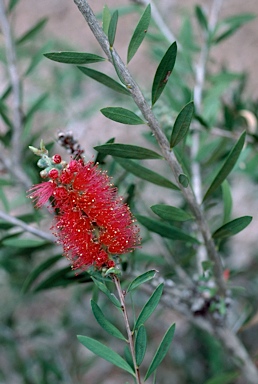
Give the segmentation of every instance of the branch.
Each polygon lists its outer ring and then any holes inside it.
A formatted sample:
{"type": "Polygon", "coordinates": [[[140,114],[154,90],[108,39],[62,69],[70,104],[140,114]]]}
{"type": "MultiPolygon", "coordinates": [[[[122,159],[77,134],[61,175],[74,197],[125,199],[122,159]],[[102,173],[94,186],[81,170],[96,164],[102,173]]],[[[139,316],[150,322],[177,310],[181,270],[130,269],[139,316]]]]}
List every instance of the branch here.
{"type": "MultiPolygon", "coordinates": [[[[201,116],[202,108],[202,99],[205,82],[206,72],[210,49],[210,42],[209,33],[213,31],[216,25],[218,18],[219,11],[222,5],[223,0],[214,0],[211,7],[210,16],[208,20],[208,31],[203,31],[204,38],[204,42],[202,46],[199,61],[196,67],[195,74],[194,99],[194,103],[196,112],[201,116]]],[[[192,184],[196,199],[199,204],[201,204],[203,196],[202,185],[202,179],[200,163],[195,160],[200,148],[200,131],[193,131],[192,137],[191,156],[192,184]]],[[[197,256],[198,271],[202,271],[202,263],[207,257],[207,252],[204,246],[200,245],[198,249],[197,256]]]]}
{"type": "Polygon", "coordinates": [[[126,307],[124,294],[122,290],[119,278],[114,274],[112,277],[115,284],[119,296],[121,307],[123,313],[126,330],[127,331],[128,341],[130,349],[134,367],[136,377],[135,377],[137,384],[141,384],[141,380],[140,376],[139,367],[137,366],[135,353],[133,337],[132,336],[132,331],[131,331],[127,312],[126,307]]]}
{"type": "MultiPolygon", "coordinates": [[[[181,167],[170,148],[169,143],[151,109],[138,86],[130,74],[125,65],[113,47],[112,54],[113,58],[122,78],[128,87],[136,104],[148,122],[148,124],[160,147],[163,155],[169,164],[177,181],[182,170],[181,167]]],[[[185,306],[183,310],[184,315],[188,316],[193,322],[212,334],[218,337],[229,352],[232,358],[236,359],[235,363],[239,365],[248,384],[256,384],[258,375],[256,368],[245,349],[236,336],[230,329],[219,327],[214,328],[210,322],[202,318],[194,319],[185,306]]],[[[180,189],[196,219],[199,229],[202,234],[208,255],[215,265],[214,272],[217,285],[221,294],[225,294],[226,289],[222,274],[223,271],[220,258],[216,250],[215,245],[202,211],[190,187],[184,188],[178,183],[180,189]]],[[[86,0],[73,0],[82,14],[100,45],[110,61],[112,61],[108,39],[100,27],[96,18],[86,0]]],[[[168,297],[168,301],[167,305],[171,307],[171,293],[168,297]]],[[[180,305],[174,301],[174,307],[180,311],[180,305]]],[[[220,0],[216,0],[218,5],[220,0]]]]}
{"type": "MultiPolygon", "coordinates": [[[[163,155],[170,167],[177,181],[183,195],[195,217],[209,256],[214,264],[214,274],[218,288],[220,294],[225,295],[226,288],[223,276],[223,270],[221,260],[219,254],[218,254],[207,223],[200,207],[196,200],[196,199],[194,194],[189,185],[186,189],[178,182],[179,176],[183,171],[173,152],[171,152],[169,143],[158,122],[152,111],[150,106],[145,99],[139,87],[132,77],[130,73],[114,48],[112,48],[112,56],[117,68],[119,71],[122,78],[127,85],[136,104],[147,121],[149,126],[159,145],[163,155]]],[[[109,44],[108,40],[86,0],[74,0],[74,2],[78,7],[100,45],[110,61],[112,61],[109,44]]]]}
{"type": "Polygon", "coordinates": [[[13,40],[10,26],[5,9],[4,0],[0,0],[0,23],[2,31],[4,37],[8,71],[10,79],[13,95],[13,114],[12,123],[13,125],[12,140],[11,144],[12,148],[11,161],[7,161],[2,153],[1,157],[1,161],[7,170],[16,177],[27,188],[32,184],[22,169],[21,165],[22,155],[22,140],[21,140],[23,125],[21,102],[20,80],[17,67],[17,62],[15,46],[13,40]]]}
{"type": "MultiPolygon", "coordinates": [[[[190,323],[208,333],[212,336],[219,340],[222,345],[225,349],[229,357],[236,366],[240,368],[245,384],[257,384],[258,373],[256,368],[245,348],[236,335],[231,329],[224,325],[222,326],[216,323],[209,318],[205,318],[205,316],[198,315],[194,315],[191,310],[193,296],[192,291],[184,287],[174,286],[176,287],[169,288],[165,286],[164,292],[161,299],[162,304],[166,307],[175,311],[186,318],[190,323]],[[184,295],[182,295],[182,291],[184,291],[184,295]]],[[[149,294],[152,292],[152,286],[145,284],[141,286],[145,292],[149,294]]]]}
{"type": "Polygon", "coordinates": [[[50,242],[55,243],[56,240],[55,237],[45,232],[31,226],[25,223],[21,220],[14,217],[1,211],[0,212],[0,218],[16,226],[20,227],[26,231],[41,238],[50,242]]]}
{"type": "Polygon", "coordinates": [[[22,124],[21,103],[20,81],[17,67],[17,63],[15,46],[13,42],[11,30],[9,22],[6,14],[4,2],[3,0],[0,0],[0,21],[2,29],[3,34],[5,39],[6,55],[8,64],[8,69],[12,88],[13,92],[13,120],[14,130],[12,140],[12,144],[16,154],[17,164],[21,159],[21,149],[20,151],[21,143],[22,124]]]}

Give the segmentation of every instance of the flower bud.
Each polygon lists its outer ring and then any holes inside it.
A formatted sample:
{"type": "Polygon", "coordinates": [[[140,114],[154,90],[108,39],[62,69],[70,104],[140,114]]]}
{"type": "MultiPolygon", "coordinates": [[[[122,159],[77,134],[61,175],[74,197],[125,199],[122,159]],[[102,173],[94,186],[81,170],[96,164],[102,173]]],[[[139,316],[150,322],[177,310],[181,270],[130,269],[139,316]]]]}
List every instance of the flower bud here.
{"type": "Polygon", "coordinates": [[[60,164],[62,160],[61,156],[59,154],[55,154],[52,158],[53,163],[58,164],[60,164]]]}

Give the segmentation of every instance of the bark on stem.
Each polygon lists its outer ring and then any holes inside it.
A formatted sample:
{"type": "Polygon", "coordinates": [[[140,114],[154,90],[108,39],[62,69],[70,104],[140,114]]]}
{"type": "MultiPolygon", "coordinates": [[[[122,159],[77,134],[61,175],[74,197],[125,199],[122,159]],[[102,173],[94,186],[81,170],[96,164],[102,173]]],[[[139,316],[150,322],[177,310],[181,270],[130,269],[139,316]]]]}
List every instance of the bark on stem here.
{"type": "MultiPolygon", "coordinates": [[[[180,188],[183,195],[196,219],[198,227],[202,235],[205,246],[210,259],[214,264],[214,274],[220,295],[225,295],[226,288],[223,276],[223,270],[221,260],[219,254],[218,254],[207,223],[200,207],[196,200],[194,193],[190,187],[185,188],[178,182],[179,176],[183,171],[173,152],[171,152],[169,143],[158,122],[152,111],[150,106],[145,99],[139,87],[132,77],[124,63],[114,48],[112,48],[112,55],[120,74],[131,93],[133,99],[145,118],[160,147],[163,155],[170,167],[180,188]]],[[[94,35],[110,61],[112,61],[109,43],[106,35],[105,35],[88,3],[86,0],[73,0],[84,17],[94,35]]]]}
{"type": "Polygon", "coordinates": [[[137,384],[141,384],[141,380],[140,376],[139,367],[137,366],[135,354],[134,343],[128,317],[127,311],[126,309],[125,298],[121,287],[119,278],[115,275],[113,275],[113,280],[116,286],[120,301],[122,310],[123,311],[124,321],[128,338],[129,345],[132,357],[134,367],[136,376],[136,380],[137,384]]]}
{"type": "MultiPolygon", "coordinates": [[[[4,0],[0,0],[0,23],[2,31],[4,38],[7,62],[7,69],[8,69],[13,96],[13,111],[12,121],[13,127],[12,140],[11,142],[13,155],[12,160],[8,162],[3,159],[2,158],[2,162],[8,171],[14,175],[17,176],[21,183],[23,183],[27,188],[30,184],[30,181],[27,176],[23,171],[21,166],[22,154],[21,138],[23,126],[22,110],[21,105],[21,96],[20,79],[18,71],[17,66],[16,50],[12,35],[10,24],[8,20],[5,7],[4,0]]],[[[4,155],[0,156],[4,158],[4,155]]]]}
{"type": "Polygon", "coordinates": [[[7,222],[19,227],[23,229],[23,230],[52,243],[54,243],[56,242],[56,238],[48,233],[45,232],[33,227],[32,226],[25,223],[21,220],[8,214],[1,211],[0,212],[0,218],[6,221],[7,222]]]}
{"type": "Polygon", "coordinates": [[[10,77],[13,94],[13,105],[14,103],[13,112],[13,119],[14,129],[12,141],[13,147],[15,151],[17,162],[21,161],[20,160],[21,151],[19,150],[21,142],[20,139],[22,128],[21,103],[20,85],[20,81],[18,72],[17,67],[16,52],[13,41],[12,36],[10,25],[8,21],[3,0],[0,0],[0,21],[2,29],[3,34],[5,38],[6,54],[8,65],[8,69],[10,77]]]}

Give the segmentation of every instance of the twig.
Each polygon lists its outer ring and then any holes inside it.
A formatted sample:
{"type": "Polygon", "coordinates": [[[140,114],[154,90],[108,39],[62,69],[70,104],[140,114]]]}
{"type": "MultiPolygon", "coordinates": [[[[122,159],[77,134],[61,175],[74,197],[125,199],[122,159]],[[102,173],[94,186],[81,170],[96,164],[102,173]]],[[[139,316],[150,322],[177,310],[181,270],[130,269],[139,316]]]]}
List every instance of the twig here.
{"type": "MultiPolygon", "coordinates": [[[[201,116],[202,106],[202,98],[205,82],[207,63],[209,55],[210,49],[209,35],[214,29],[216,25],[220,8],[221,8],[223,0],[214,0],[211,7],[210,16],[208,20],[208,31],[204,31],[204,42],[202,46],[199,61],[196,67],[195,75],[194,98],[194,103],[196,112],[201,116]]],[[[199,150],[200,144],[200,131],[193,131],[192,136],[191,155],[192,185],[196,198],[198,204],[201,205],[202,200],[203,196],[202,185],[202,180],[200,164],[196,159],[199,150]]],[[[198,270],[202,272],[202,262],[207,259],[207,251],[205,247],[201,244],[198,249],[197,256],[197,260],[198,270]]]]}
{"type": "MultiPolygon", "coordinates": [[[[207,319],[203,316],[195,316],[191,311],[189,307],[192,301],[191,298],[192,296],[190,291],[189,296],[189,305],[185,302],[182,301],[182,289],[188,290],[185,288],[175,287],[169,288],[165,287],[164,292],[161,299],[161,303],[166,307],[174,310],[179,314],[185,317],[192,324],[208,333],[212,336],[219,340],[222,345],[226,350],[229,358],[233,360],[234,364],[241,369],[245,384],[257,384],[258,373],[256,368],[245,348],[232,330],[225,325],[221,326],[207,319]]],[[[152,286],[145,284],[141,286],[145,292],[150,293],[152,292],[152,286]]],[[[187,295],[187,291],[185,296],[187,295]]]]}
{"type": "Polygon", "coordinates": [[[4,155],[1,155],[1,161],[7,170],[16,177],[22,183],[27,187],[31,184],[27,176],[23,171],[21,167],[22,153],[21,137],[22,133],[23,123],[22,119],[21,100],[20,80],[17,67],[17,63],[15,46],[13,40],[10,25],[6,13],[5,7],[4,0],[0,0],[0,23],[2,31],[4,37],[8,70],[13,94],[13,116],[12,121],[13,127],[12,140],[11,144],[12,148],[11,160],[7,161],[4,159],[4,155]]]}
{"type": "Polygon", "coordinates": [[[121,307],[124,317],[125,325],[127,333],[129,345],[133,362],[135,372],[136,376],[136,380],[137,384],[141,384],[141,380],[140,376],[139,367],[137,366],[135,354],[134,343],[132,335],[132,331],[131,331],[127,312],[126,307],[124,294],[122,290],[119,278],[115,275],[113,275],[113,280],[116,286],[118,294],[120,299],[121,307]]]}
{"type": "MultiPolygon", "coordinates": [[[[113,58],[122,78],[127,85],[136,104],[139,108],[146,120],[159,145],[163,155],[170,167],[177,181],[179,180],[179,175],[184,173],[173,152],[171,152],[169,143],[158,122],[152,111],[150,106],[145,99],[140,89],[132,77],[130,73],[114,48],[113,47],[112,56],[113,58]]],[[[208,225],[201,209],[190,186],[184,188],[178,181],[178,185],[191,210],[195,217],[209,256],[214,264],[214,273],[219,293],[225,295],[226,288],[223,276],[223,270],[221,260],[214,243],[208,225]]],[[[97,20],[88,3],[86,0],[74,0],[74,2],[78,7],[103,50],[109,59],[112,61],[108,39],[99,25],[97,20]]]]}
{"type": "Polygon", "coordinates": [[[6,54],[8,65],[8,69],[10,77],[13,94],[13,120],[14,130],[12,140],[12,146],[15,152],[17,163],[21,161],[21,141],[22,125],[21,102],[20,81],[18,72],[17,67],[16,52],[12,37],[10,25],[6,14],[4,2],[3,0],[0,0],[0,21],[4,38],[5,38],[6,54]]]}
{"type": "Polygon", "coordinates": [[[45,232],[31,226],[25,223],[21,220],[14,217],[8,214],[1,211],[0,212],[0,218],[16,226],[20,227],[26,231],[39,237],[50,242],[55,243],[56,240],[55,237],[45,232]]]}

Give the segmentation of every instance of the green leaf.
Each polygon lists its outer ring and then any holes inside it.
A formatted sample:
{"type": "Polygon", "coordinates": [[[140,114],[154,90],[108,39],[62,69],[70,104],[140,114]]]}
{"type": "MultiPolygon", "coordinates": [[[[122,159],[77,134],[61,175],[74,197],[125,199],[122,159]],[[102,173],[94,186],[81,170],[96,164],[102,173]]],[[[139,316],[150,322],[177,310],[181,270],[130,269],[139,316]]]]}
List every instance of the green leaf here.
{"type": "Polygon", "coordinates": [[[235,145],[230,152],[222,167],[221,168],[211,184],[204,197],[203,200],[204,201],[214,192],[217,190],[217,189],[227,177],[230,173],[234,167],[240,155],[245,142],[245,138],[246,134],[244,131],[235,145]]]}
{"type": "Polygon", "coordinates": [[[10,0],[8,8],[9,12],[11,12],[19,2],[21,0],[10,0]]]}
{"type": "Polygon", "coordinates": [[[180,174],[178,179],[180,184],[185,188],[187,188],[189,184],[189,180],[187,176],[184,174],[180,174]]]}
{"type": "Polygon", "coordinates": [[[204,31],[208,31],[208,23],[207,18],[201,6],[197,5],[195,7],[195,14],[198,22],[200,26],[204,31]]]}
{"type": "Polygon", "coordinates": [[[141,325],[145,323],[154,311],[156,308],[159,302],[162,295],[164,285],[162,282],[155,290],[142,309],[136,321],[134,328],[134,330],[137,330],[141,325]]]}
{"type": "Polygon", "coordinates": [[[157,350],[149,367],[145,376],[144,381],[146,381],[149,377],[157,368],[161,363],[168,351],[171,343],[173,339],[175,330],[175,324],[172,324],[164,336],[157,350]]]}
{"type": "Polygon", "coordinates": [[[44,18],[39,21],[28,31],[19,38],[16,43],[18,45],[20,45],[24,43],[29,40],[32,40],[36,35],[37,34],[43,29],[47,21],[47,18],[44,18]]]}
{"type": "Polygon", "coordinates": [[[124,355],[125,359],[129,365],[130,365],[133,370],[134,370],[134,364],[131,353],[130,349],[128,345],[126,345],[124,349],[124,355]]]}
{"type": "Polygon", "coordinates": [[[152,105],[154,105],[160,96],[163,91],[165,87],[174,67],[176,58],[177,50],[177,46],[175,41],[168,49],[167,51],[163,57],[156,71],[152,87],[152,105]]]}
{"type": "Polygon", "coordinates": [[[115,295],[109,291],[106,285],[93,277],[92,278],[92,279],[94,283],[99,289],[100,290],[108,297],[115,306],[121,309],[121,304],[115,295]]]}
{"type": "Polygon", "coordinates": [[[33,291],[38,292],[46,289],[50,289],[58,287],[67,287],[67,286],[72,284],[79,283],[92,282],[91,278],[87,272],[80,273],[80,275],[75,275],[75,272],[71,269],[70,265],[66,267],[62,268],[55,271],[49,275],[36,286],[33,291]]]}
{"type": "Polygon", "coordinates": [[[173,206],[162,204],[156,204],[158,205],[153,205],[151,208],[154,213],[164,220],[173,221],[183,221],[192,220],[194,217],[192,215],[185,211],[179,208],[173,206]]]}
{"type": "Polygon", "coordinates": [[[150,4],[148,4],[139,22],[136,27],[128,47],[127,58],[127,63],[131,62],[130,61],[137,51],[142,42],[146,35],[149,25],[151,17],[151,8],[150,4]]]}
{"type": "Polygon", "coordinates": [[[84,74],[89,77],[93,79],[119,93],[127,95],[131,95],[128,89],[108,76],[101,72],[85,67],[78,66],[77,68],[84,74]]]}
{"type": "Polygon", "coordinates": [[[8,238],[3,240],[2,243],[2,245],[11,247],[24,248],[31,248],[40,247],[44,245],[48,244],[48,242],[44,240],[29,239],[22,239],[18,237],[15,238],[11,237],[13,238],[8,238]]]}
{"type": "Polygon", "coordinates": [[[177,228],[151,218],[139,215],[136,215],[136,219],[144,226],[150,231],[157,233],[161,236],[167,238],[175,240],[179,240],[191,243],[199,243],[198,240],[190,236],[177,228]]]}
{"type": "Polygon", "coordinates": [[[95,54],[90,53],[76,52],[66,51],[62,51],[64,52],[53,52],[45,53],[44,56],[53,61],[69,64],[77,64],[75,65],[82,64],[88,64],[98,62],[106,61],[106,59],[95,54]]]}
{"type": "Polygon", "coordinates": [[[115,158],[115,161],[119,164],[126,170],[136,176],[144,180],[146,180],[152,183],[163,187],[168,188],[175,190],[179,190],[179,188],[173,183],[169,180],[155,172],[150,170],[149,169],[138,164],[130,160],[125,160],[121,158],[115,158]]]}
{"type": "Polygon", "coordinates": [[[108,35],[108,30],[111,18],[111,13],[107,5],[104,5],[103,9],[102,18],[102,28],[105,34],[108,35]]]}
{"type": "MultiPolygon", "coordinates": [[[[107,155],[108,154],[101,153],[99,152],[96,157],[95,163],[103,164],[105,159],[107,155]]],[[[110,139],[105,143],[108,144],[114,143],[115,139],[116,138],[112,138],[110,139]]],[[[96,147],[95,148],[96,150],[96,147]]]]}
{"type": "Polygon", "coordinates": [[[152,279],[153,279],[157,272],[156,270],[150,270],[140,275],[133,280],[129,285],[127,289],[127,293],[131,292],[132,291],[142,284],[152,279]]]}
{"type": "Polygon", "coordinates": [[[232,197],[229,184],[226,179],[224,181],[221,186],[222,188],[222,192],[224,208],[224,212],[223,223],[227,223],[230,219],[232,208],[232,197]]]}
{"type": "Polygon", "coordinates": [[[33,104],[28,111],[25,117],[25,122],[28,123],[28,122],[34,115],[37,111],[41,109],[41,108],[45,102],[49,95],[46,92],[45,94],[41,95],[33,104]]]}
{"type": "Polygon", "coordinates": [[[0,97],[0,115],[7,126],[12,129],[12,123],[8,115],[8,109],[6,105],[0,97]]]}
{"type": "Polygon", "coordinates": [[[252,220],[252,216],[244,216],[239,218],[238,218],[231,221],[225,224],[215,231],[212,236],[215,239],[221,239],[229,237],[234,235],[238,233],[244,229],[250,224],[252,220]]]}
{"type": "Polygon", "coordinates": [[[61,255],[57,255],[48,259],[39,265],[29,274],[24,283],[22,288],[22,292],[25,293],[26,293],[37,278],[44,272],[48,269],[54,264],[58,261],[59,261],[62,256],[61,255]]]}
{"type": "Polygon", "coordinates": [[[174,147],[187,135],[193,115],[194,111],[194,103],[191,101],[183,107],[183,108],[178,115],[175,121],[172,132],[170,140],[170,148],[174,147]]]}
{"type": "Polygon", "coordinates": [[[94,147],[95,150],[101,153],[118,157],[134,159],[160,159],[163,157],[162,156],[155,152],[146,148],[141,147],[133,145],[114,143],[116,144],[106,144],[99,146],[94,147]]]}
{"type": "Polygon", "coordinates": [[[108,40],[111,48],[112,46],[113,48],[116,33],[118,18],[118,11],[116,10],[112,15],[110,21],[108,29],[108,40]]]}
{"type": "Polygon", "coordinates": [[[92,338],[86,336],[78,335],[77,337],[80,343],[96,355],[100,357],[118,367],[126,371],[132,375],[135,376],[134,372],[128,363],[119,355],[114,351],[108,347],[96,340],[92,338]]]}
{"type": "Polygon", "coordinates": [[[235,379],[239,377],[239,372],[232,372],[228,373],[220,373],[214,377],[205,382],[204,384],[233,384],[235,383],[235,379]]]}
{"type": "Polygon", "coordinates": [[[137,333],[135,341],[135,351],[136,363],[138,367],[140,366],[144,358],[146,352],[147,342],[147,336],[146,331],[144,325],[141,325],[138,330],[137,333]]]}
{"type": "Polygon", "coordinates": [[[107,107],[100,110],[103,115],[111,120],[121,123],[131,125],[137,125],[146,124],[146,122],[144,121],[138,116],[133,112],[127,109],[120,107],[107,107]]]}
{"type": "Polygon", "coordinates": [[[97,303],[92,300],[91,299],[91,303],[92,311],[96,319],[99,324],[106,332],[115,337],[122,340],[127,341],[127,340],[119,330],[108,320],[107,320],[99,306],[98,307],[97,303]]]}
{"type": "Polygon", "coordinates": [[[219,23],[218,26],[218,30],[224,29],[223,31],[214,38],[213,43],[216,44],[220,42],[226,38],[230,36],[244,24],[253,20],[256,18],[256,14],[247,13],[245,14],[241,14],[233,16],[226,18],[219,23]]]}

